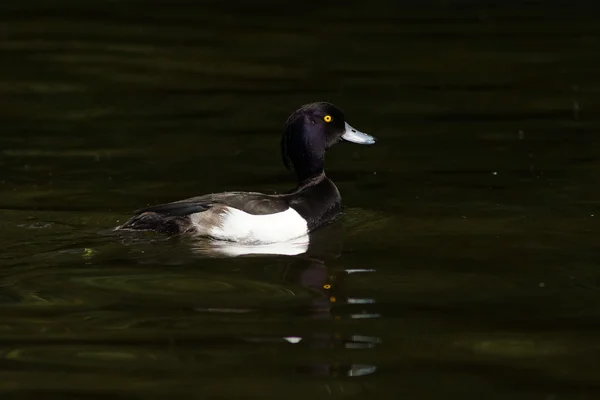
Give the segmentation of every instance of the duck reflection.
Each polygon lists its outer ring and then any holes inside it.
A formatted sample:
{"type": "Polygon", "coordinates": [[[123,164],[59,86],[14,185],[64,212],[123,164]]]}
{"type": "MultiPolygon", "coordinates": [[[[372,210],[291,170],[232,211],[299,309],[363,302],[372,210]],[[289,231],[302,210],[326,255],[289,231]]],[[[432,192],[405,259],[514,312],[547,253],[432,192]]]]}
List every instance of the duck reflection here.
{"type": "MultiPolygon", "coordinates": [[[[349,297],[344,287],[345,280],[353,274],[374,272],[372,269],[353,269],[331,268],[326,265],[340,257],[343,247],[343,229],[341,224],[335,223],[317,231],[309,236],[282,244],[254,246],[242,246],[231,243],[216,242],[204,240],[193,243],[191,248],[199,255],[213,257],[278,257],[285,256],[285,264],[277,271],[277,280],[285,284],[298,285],[312,293],[313,297],[310,303],[294,310],[296,315],[306,316],[310,318],[324,320],[329,319],[333,320],[365,318],[378,318],[378,314],[369,312],[368,305],[373,304],[376,300],[349,297]]],[[[381,340],[377,337],[347,334],[335,332],[305,334],[296,336],[247,338],[247,342],[276,342],[316,349],[344,348],[349,349],[368,349],[376,347],[381,340]]],[[[321,363],[297,367],[297,372],[320,376],[341,376],[356,377],[372,374],[377,370],[375,365],[356,364],[321,363]]]]}
{"type": "Polygon", "coordinates": [[[214,257],[232,257],[258,255],[284,255],[291,256],[303,254],[308,251],[310,239],[309,236],[304,236],[290,241],[260,245],[242,245],[231,242],[201,239],[194,243],[192,247],[193,251],[199,254],[214,257]]]}
{"type": "Polygon", "coordinates": [[[195,254],[212,257],[230,257],[253,256],[304,256],[300,258],[313,257],[323,263],[327,260],[337,258],[341,255],[343,244],[343,229],[340,223],[333,223],[314,232],[308,235],[288,241],[269,244],[257,245],[245,245],[233,242],[206,239],[202,237],[196,239],[191,243],[191,247],[195,254]]]}

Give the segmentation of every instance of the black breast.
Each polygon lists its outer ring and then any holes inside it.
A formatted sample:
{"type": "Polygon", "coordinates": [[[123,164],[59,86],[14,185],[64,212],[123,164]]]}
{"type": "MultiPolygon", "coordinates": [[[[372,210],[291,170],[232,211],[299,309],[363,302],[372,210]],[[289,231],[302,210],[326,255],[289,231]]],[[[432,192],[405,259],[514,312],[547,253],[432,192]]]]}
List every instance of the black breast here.
{"type": "Polygon", "coordinates": [[[305,187],[295,193],[289,194],[288,201],[290,206],[294,209],[307,221],[309,230],[311,231],[322,225],[332,221],[341,212],[341,197],[337,188],[333,182],[325,176],[319,183],[305,187]]]}

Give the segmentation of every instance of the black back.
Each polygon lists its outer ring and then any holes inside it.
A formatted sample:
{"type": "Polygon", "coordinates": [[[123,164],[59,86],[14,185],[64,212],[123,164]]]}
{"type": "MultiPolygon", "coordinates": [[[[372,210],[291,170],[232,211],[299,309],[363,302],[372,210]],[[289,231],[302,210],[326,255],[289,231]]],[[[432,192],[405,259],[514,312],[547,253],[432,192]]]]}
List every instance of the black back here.
{"type": "Polygon", "coordinates": [[[151,212],[161,214],[167,216],[186,216],[195,213],[205,211],[215,205],[223,205],[232,207],[254,215],[263,215],[281,212],[287,210],[289,206],[287,201],[280,197],[260,193],[246,192],[226,192],[204,195],[166,204],[154,206],[137,211],[137,213],[151,212]]]}

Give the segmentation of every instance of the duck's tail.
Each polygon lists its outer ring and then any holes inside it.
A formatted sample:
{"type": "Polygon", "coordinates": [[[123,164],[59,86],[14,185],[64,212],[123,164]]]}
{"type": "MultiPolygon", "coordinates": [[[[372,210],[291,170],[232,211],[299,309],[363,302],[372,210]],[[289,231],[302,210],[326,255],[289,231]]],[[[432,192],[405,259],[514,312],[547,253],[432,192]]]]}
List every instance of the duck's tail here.
{"type": "Polygon", "coordinates": [[[188,217],[174,216],[167,216],[154,212],[143,212],[134,216],[123,224],[114,229],[117,230],[153,231],[171,234],[177,234],[186,232],[191,229],[191,223],[188,217]]]}

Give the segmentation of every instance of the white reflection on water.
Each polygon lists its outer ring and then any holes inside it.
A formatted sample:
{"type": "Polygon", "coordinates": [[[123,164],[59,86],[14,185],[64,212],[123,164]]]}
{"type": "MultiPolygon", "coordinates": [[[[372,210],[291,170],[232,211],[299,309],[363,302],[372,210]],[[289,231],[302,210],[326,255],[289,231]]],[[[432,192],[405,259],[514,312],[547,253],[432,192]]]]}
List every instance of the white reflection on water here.
{"type": "Polygon", "coordinates": [[[210,240],[199,240],[192,244],[192,250],[199,254],[215,257],[234,257],[248,255],[286,255],[291,256],[303,254],[308,250],[310,241],[308,236],[304,236],[299,238],[284,242],[270,244],[256,245],[244,245],[237,243],[224,241],[210,240]]]}

